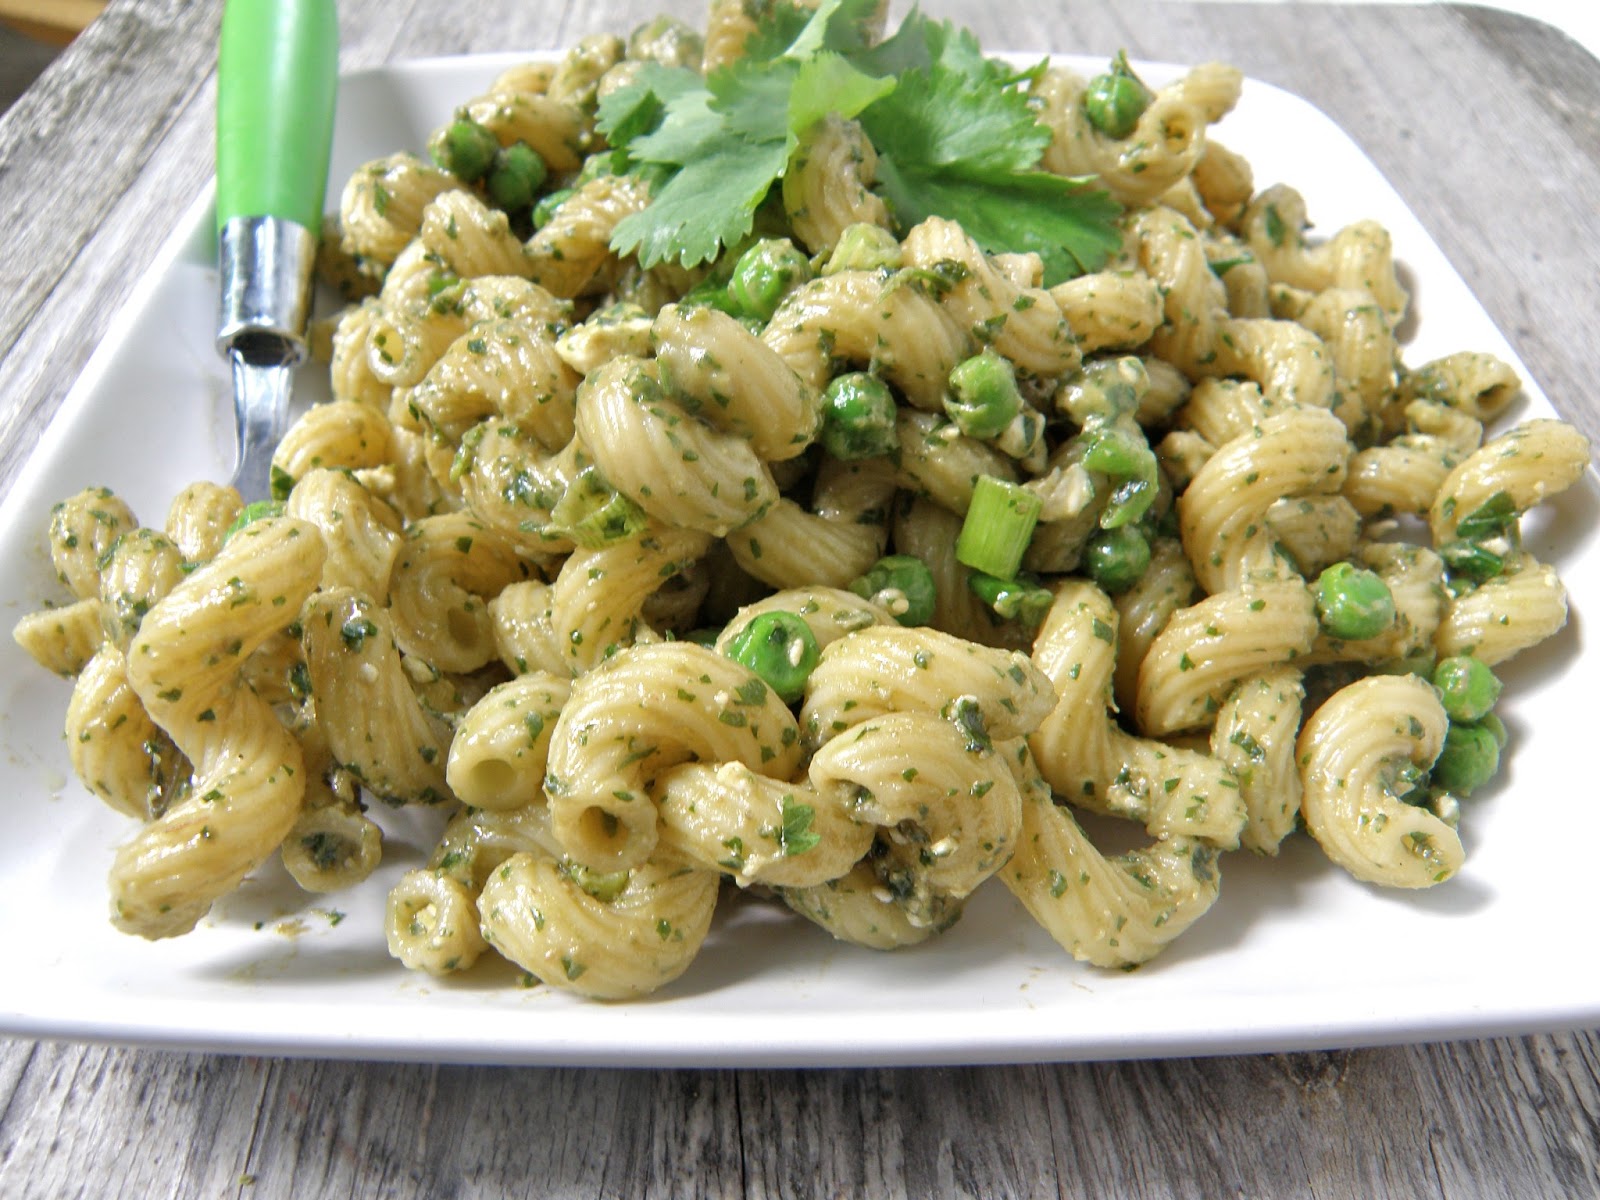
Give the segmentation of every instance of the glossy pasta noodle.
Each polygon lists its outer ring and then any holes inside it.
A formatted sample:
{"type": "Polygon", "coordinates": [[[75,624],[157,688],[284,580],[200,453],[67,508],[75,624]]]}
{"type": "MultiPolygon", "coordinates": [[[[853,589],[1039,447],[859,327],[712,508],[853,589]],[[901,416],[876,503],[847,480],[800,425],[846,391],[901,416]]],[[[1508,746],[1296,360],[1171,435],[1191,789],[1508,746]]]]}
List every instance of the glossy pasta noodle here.
{"type": "MultiPolygon", "coordinates": [[[[1559,577],[1522,543],[1521,520],[1588,469],[1588,442],[1559,420],[1497,426],[1520,386],[1509,366],[1472,349],[1410,367],[1398,332],[1409,307],[1388,233],[1367,220],[1313,238],[1307,200],[1217,139],[1244,85],[1235,69],[1208,63],[1152,90],[1119,58],[1103,76],[966,65],[970,82],[1026,109],[1039,171],[1087,179],[1098,246],[1003,245],[983,222],[914,206],[871,106],[902,84],[835,61],[837,92],[802,124],[741,228],[701,246],[658,239],[706,217],[672,208],[672,170],[640,170],[638,121],[715,77],[729,87],[838,9],[715,1],[703,36],[668,18],[499,76],[429,140],[361,166],[343,188],[322,264],[350,300],[319,332],[334,397],[294,423],[273,458],[277,504],[247,508],[230,488],[195,483],[151,526],[103,488],[64,499],[46,531],[62,599],[22,618],[14,636],[44,668],[74,681],[65,724],[72,765],[88,790],[136,826],[109,870],[115,923],[147,938],[180,935],[274,853],[309,894],[377,886],[389,824],[368,802],[418,809],[438,832],[426,862],[397,875],[387,894],[385,941],[405,967],[447,977],[496,955],[547,986],[606,1001],[644,996],[690,970],[725,896],[737,890],[855,945],[885,951],[938,938],[979,888],[1003,886],[1073,959],[1119,969],[1147,962],[1213,908],[1232,852],[1272,856],[1302,830],[1358,881],[1402,889],[1442,884],[1468,860],[1467,794],[1490,780],[1505,740],[1492,668],[1562,630],[1569,603],[1559,577]],[[1139,848],[1119,855],[1097,847],[1105,821],[1133,821],[1139,848]]],[[[883,12],[853,7],[851,43],[869,48],[885,35],[883,12]]]]}

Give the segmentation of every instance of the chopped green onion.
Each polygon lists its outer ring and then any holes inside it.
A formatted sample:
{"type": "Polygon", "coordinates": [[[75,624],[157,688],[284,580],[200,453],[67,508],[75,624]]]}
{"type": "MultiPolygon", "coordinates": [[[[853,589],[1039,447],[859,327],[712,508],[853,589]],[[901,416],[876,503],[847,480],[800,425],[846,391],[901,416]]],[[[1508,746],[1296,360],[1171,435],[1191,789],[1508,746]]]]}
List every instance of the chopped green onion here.
{"type": "Polygon", "coordinates": [[[1015,578],[1036,526],[1042,506],[1040,498],[1019,485],[990,476],[982,476],[978,480],[956,544],[956,560],[975,570],[1005,579],[1015,578]]]}
{"type": "Polygon", "coordinates": [[[551,519],[543,531],[549,535],[566,537],[585,549],[599,549],[632,536],[646,528],[649,519],[632,500],[612,489],[594,467],[587,467],[571,481],[561,499],[551,511],[551,519]]]}
{"type": "Polygon", "coordinates": [[[1031,577],[1025,575],[1014,579],[1004,579],[981,572],[973,572],[968,580],[969,588],[992,610],[1003,619],[1015,619],[1028,628],[1035,628],[1042,622],[1054,599],[1053,593],[1031,577]]]}
{"type": "Polygon", "coordinates": [[[902,261],[900,245],[891,232],[879,226],[867,223],[856,223],[846,227],[822,270],[822,274],[830,275],[849,270],[899,269],[902,261]]]}

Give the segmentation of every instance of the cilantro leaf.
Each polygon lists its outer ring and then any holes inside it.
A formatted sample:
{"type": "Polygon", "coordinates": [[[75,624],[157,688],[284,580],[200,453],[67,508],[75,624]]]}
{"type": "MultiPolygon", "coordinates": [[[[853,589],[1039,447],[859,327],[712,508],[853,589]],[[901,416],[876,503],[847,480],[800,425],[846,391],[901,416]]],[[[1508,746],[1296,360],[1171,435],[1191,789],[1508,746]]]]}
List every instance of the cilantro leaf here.
{"type": "Polygon", "coordinates": [[[879,7],[879,0],[822,0],[810,19],[784,51],[784,57],[798,60],[823,51],[833,51],[848,54],[857,53],[868,47],[869,30],[879,7]]]}
{"type": "Polygon", "coordinates": [[[813,806],[795,803],[790,797],[784,796],[781,808],[781,827],[779,833],[779,843],[785,857],[791,857],[808,852],[820,843],[822,837],[811,829],[815,814],[813,806]]]}
{"type": "Polygon", "coordinates": [[[1051,133],[1037,122],[1023,93],[993,88],[972,88],[969,77],[938,63],[926,71],[916,69],[903,75],[893,93],[864,112],[862,123],[879,154],[932,167],[958,167],[977,171],[1029,169],[1036,164],[1049,143],[1051,133]]]}
{"type": "Polygon", "coordinates": [[[735,138],[684,166],[655,191],[648,207],[621,220],[614,231],[610,246],[620,254],[635,254],[645,266],[673,260],[688,267],[714,259],[724,247],[737,243],[752,231],[755,211],[787,162],[789,151],[786,142],[758,144],[735,138]]]}
{"type": "Polygon", "coordinates": [[[909,227],[934,214],[954,220],[988,253],[1035,252],[1043,262],[1045,287],[1099,268],[1122,243],[1115,222],[1121,209],[1107,194],[1079,180],[1034,171],[967,174],[903,168],[893,160],[879,159],[879,186],[900,221],[909,227]]]}
{"type": "Polygon", "coordinates": [[[936,215],[957,221],[987,252],[1037,252],[1044,262],[1046,286],[1099,267],[1121,241],[1114,224],[1120,209],[1107,195],[1079,181],[1032,170],[1049,143],[1050,133],[1035,120],[1023,93],[1003,87],[976,87],[963,72],[938,61],[926,70],[912,70],[901,76],[895,91],[863,112],[861,121],[879,156],[877,185],[903,227],[936,215]]]}
{"type": "Polygon", "coordinates": [[[633,81],[600,99],[598,106],[597,127],[613,148],[624,149],[636,138],[653,130],[661,123],[668,105],[682,95],[704,88],[704,81],[698,73],[685,68],[666,67],[654,62],[646,62],[633,81]]]}
{"type": "Polygon", "coordinates": [[[798,69],[788,101],[788,130],[796,138],[817,121],[834,112],[851,119],[895,89],[894,79],[875,78],[858,70],[842,55],[825,51],[805,61],[798,69]]]}

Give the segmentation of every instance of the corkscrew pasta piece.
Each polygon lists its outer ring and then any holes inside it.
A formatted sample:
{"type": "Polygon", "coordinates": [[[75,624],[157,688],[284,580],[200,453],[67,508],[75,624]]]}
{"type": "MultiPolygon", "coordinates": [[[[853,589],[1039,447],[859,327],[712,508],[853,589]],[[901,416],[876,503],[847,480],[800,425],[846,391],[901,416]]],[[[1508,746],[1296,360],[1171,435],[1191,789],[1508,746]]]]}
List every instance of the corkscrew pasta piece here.
{"type": "Polygon", "coordinates": [[[307,667],[320,731],[334,760],[375,795],[393,803],[439,804],[450,797],[444,773],[450,738],[444,722],[423,708],[403,666],[390,614],[367,597],[345,588],[321,590],[306,603],[301,619],[307,667]]]}
{"type": "Polygon", "coordinates": [[[1344,481],[1350,449],[1343,424],[1321,409],[1296,409],[1264,419],[1259,426],[1230,440],[1206,461],[1177,500],[1183,544],[1203,588],[1212,593],[1236,588],[1254,579],[1284,578],[1293,573],[1277,554],[1278,540],[1267,517],[1270,510],[1283,497],[1337,492],[1344,481]]]}
{"type": "Polygon", "coordinates": [[[1040,120],[1051,132],[1051,141],[1041,161],[1043,169],[1067,176],[1095,175],[1119,202],[1134,207],[1149,204],[1192,171],[1205,146],[1206,111],[1185,95],[1181,84],[1159,90],[1140,116],[1136,126],[1124,139],[1104,135],[1089,119],[1082,103],[1085,81],[1064,67],[1050,66],[1041,73],[1032,90],[1040,105],[1040,120]]]}
{"type": "Polygon", "coordinates": [[[401,541],[402,518],[393,508],[342,471],[326,469],[311,470],[293,486],[285,506],[286,514],[317,525],[327,551],[321,584],[322,588],[344,587],[369,595],[386,595],[393,562],[401,541]]]}
{"type": "Polygon", "coordinates": [[[334,399],[354,401],[382,410],[388,409],[392,385],[373,372],[369,357],[369,347],[380,312],[379,301],[370,298],[343,309],[334,324],[329,355],[330,390],[334,399]]]}
{"type": "Polygon", "coordinates": [[[1245,811],[1245,825],[1239,837],[1240,846],[1259,854],[1276,855],[1283,840],[1294,830],[1301,806],[1302,784],[1296,760],[1296,736],[1301,725],[1304,684],[1300,670],[1288,666],[1272,668],[1242,680],[1223,703],[1210,737],[1211,755],[1237,779],[1245,811]]]}
{"type": "Polygon", "coordinates": [[[665,771],[655,788],[663,845],[706,870],[723,872],[741,887],[756,885],[806,889],[846,875],[873,845],[875,826],[853,807],[854,792],[839,786],[820,788],[808,779],[794,781],[764,776],[739,763],[685,763],[665,771]]]}
{"type": "Polygon", "coordinates": [[[1019,287],[998,270],[989,256],[955,222],[932,216],[908,231],[901,246],[905,266],[945,273],[950,281],[940,297],[941,306],[975,337],[1005,357],[1019,372],[1051,378],[1072,373],[1082,360],[1072,327],[1067,323],[1053,293],[1037,287],[1019,287]]]}
{"type": "Polygon", "coordinates": [[[104,641],[101,604],[97,596],[53,607],[47,607],[24,615],[13,628],[13,640],[41,666],[58,675],[74,677],[87,666],[104,641]]]}
{"type": "Polygon", "coordinates": [[[121,929],[154,939],[188,932],[210,907],[274,851],[295,822],[305,788],[299,744],[240,677],[240,665],[249,654],[286,624],[317,585],[323,554],[315,527],[287,518],[261,520],[243,529],[213,562],[192,574],[147,614],[128,652],[128,680],[153,721],[169,734],[195,768],[190,792],[118,850],[111,872],[113,919],[121,929]]]}
{"type": "Polygon", "coordinates": [[[441,193],[424,208],[417,237],[432,259],[462,278],[489,276],[527,276],[533,268],[527,248],[511,229],[509,217],[502,210],[491,208],[470,191],[456,189],[441,193]]]}
{"type": "Polygon", "coordinates": [[[139,522],[125,502],[105,488],[87,488],[52,506],[48,530],[48,544],[52,565],[58,579],[79,599],[98,598],[101,580],[100,560],[123,533],[138,528],[139,522]]]}
{"type": "Polygon", "coordinates": [[[1119,710],[1131,712],[1135,705],[1139,667],[1151,644],[1174,613],[1187,606],[1196,598],[1198,583],[1180,542],[1171,537],[1158,537],[1152,541],[1150,563],[1137,582],[1112,599],[1118,614],[1116,666],[1114,672],[1114,695],[1119,710]]]}
{"type": "Polygon", "coordinates": [[[562,203],[528,243],[527,251],[532,263],[532,278],[558,297],[571,298],[584,292],[611,259],[609,243],[617,225],[628,215],[641,211],[649,201],[646,188],[632,176],[604,176],[588,182],[562,203]]]}
{"type": "Polygon", "coordinates": [[[866,573],[884,553],[890,505],[896,493],[894,470],[883,459],[849,462],[827,459],[818,469],[809,511],[785,495],[767,513],[727,535],[726,543],[740,566],[754,578],[780,590],[811,585],[842,587],[866,573]]]}
{"type": "Polygon", "coordinates": [[[1086,837],[1068,807],[1057,803],[1030,758],[1025,758],[1015,766],[1023,792],[1021,836],[1016,853],[1000,874],[1002,881],[1050,936],[1076,959],[1109,968],[1126,968],[1150,960],[1209,910],[1220,892],[1219,851],[1207,844],[1176,837],[1157,840],[1146,848],[1111,858],[1102,855],[1086,837]]]}
{"type": "Polygon", "coordinates": [[[607,481],[655,519],[667,525],[698,530],[720,536],[761,515],[777,500],[777,488],[765,463],[744,436],[723,427],[720,407],[691,404],[707,420],[699,420],[662,382],[652,361],[622,356],[584,379],[578,401],[577,432],[607,481]]]}
{"type": "Polygon", "coordinates": [[[811,887],[782,889],[780,894],[787,907],[824,929],[838,940],[869,949],[894,950],[923,942],[957,922],[964,907],[958,902],[948,902],[941,907],[939,924],[917,923],[881,881],[870,859],[864,859],[842,876],[811,887]]]}
{"type": "Polygon", "coordinates": [[[272,455],[272,472],[277,487],[292,487],[295,480],[317,468],[356,470],[384,465],[392,458],[390,423],[382,412],[368,405],[353,400],[337,400],[314,406],[292,423],[272,455]]]}
{"type": "Polygon", "coordinates": [[[1173,615],[1140,664],[1136,710],[1138,727],[1152,737],[1209,726],[1225,697],[1239,682],[1264,669],[1297,660],[1313,649],[1319,630],[1314,601],[1305,584],[1297,579],[1248,586],[1240,590],[1217,593],[1173,615]]]}
{"type": "Polygon", "coordinates": [[[645,996],[682,975],[699,951],[709,930],[719,890],[720,875],[697,869],[663,851],[616,877],[595,878],[559,861],[526,853],[515,855],[491,874],[478,900],[484,937],[497,951],[548,985],[597,999],[620,1000],[645,996]]]}
{"type": "Polygon", "coordinates": [[[570,692],[571,680],[536,670],[491,688],[462,718],[452,737],[446,768],[446,780],[461,802],[471,807],[500,810],[541,802],[549,742],[558,715],[570,692]]]}
{"type": "Polygon", "coordinates": [[[1026,735],[1039,723],[1055,704],[1055,693],[1048,678],[1021,652],[987,648],[929,628],[907,629],[884,625],[865,628],[831,642],[809,677],[800,722],[807,747],[818,748],[865,722],[905,711],[946,715],[969,724],[974,736],[1001,741],[1026,735]]]}
{"type": "Polygon", "coordinates": [[[1461,536],[1462,525],[1476,518],[1512,519],[1570,487],[1589,468],[1589,441],[1572,426],[1553,419],[1530,420],[1493,439],[1454,468],[1441,485],[1428,516],[1436,546],[1461,536]],[[1493,506],[1497,511],[1485,514],[1485,506],[1493,506]]]}
{"type": "Polygon", "coordinates": [[[486,601],[510,583],[527,578],[534,570],[511,541],[466,513],[446,513],[416,521],[407,526],[390,575],[389,596],[396,641],[404,652],[418,656],[441,670],[461,672],[475,671],[496,656],[486,601]]]}
{"type": "Polygon", "coordinates": [[[392,265],[416,235],[421,225],[424,209],[435,197],[458,186],[456,179],[414,155],[399,153],[370,162],[351,177],[343,191],[339,213],[343,249],[370,269],[380,272],[392,265]]]}
{"type": "Polygon", "coordinates": [[[502,416],[551,451],[562,447],[572,438],[578,377],[559,355],[546,314],[536,309],[504,317],[485,318],[469,326],[448,346],[406,398],[430,428],[451,442],[459,442],[466,432],[486,418],[502,416]]]}
{"type": "MultiPolygon", "coordinates": [[[[651,596],[691,567],[704,552],[710,539],[697,531],[647,527],[632,536],[617,539],[595,549],[577,548],[562,564],[553,585],[529,588],[525,596],[507,601],[506,589],[490,604],[537,605],[543,601],[544,611],[528,614],[540,631],[535,656],[524,661],[558,674],[576,676],[615,655],[620,649],[654,635],[645,626],[641,615],[651,596]]],[[[498,617],[491,611],[491,623],[508,618],[503,610],[498,617]]]]}
{"type": "Polygon", "coordinates": [[[1314,245],[1305,238],[1309,225],[1304,198],[1294,189],[1281,184],[1268,187],[1255,196],[1240,219],[1240,233],[1273,282],[1316,293],[1331,288],[1364,290],[1380,306],[1392,327],[1398,325],[1407,310],[1408,298],[1395,273],[1391,234],[1373,221],[1358,221],[1339,230],[1328,241],[1314,245]]]}
{"type": "Polygon", "coordinates": [[[1431,508],[1446,477],[1463,458],[1480,448],[1483,432],[1481,423],[1463,412],[1434,401],[1415,400],[1405,406],[1405,431],[1386,442],[1360,449],[1352,456],[1343,494],[1363,517],[1386,517],[1399,514],[1425,515],[1431,508]]]}
{"type": "Polygon", "coordinates": [[[177,549],[183,561],[192,564],[208,561],[220,550],[228,530],[243,508],[243,502],[235,488],[199,480],[180,490],[169,505],[164,524],[164,533],[177,549]]]}
{"type": "Polygon", "coordinates": [[[187,568],[177,547],[163,533],[142,527],[122,534],[100,560],[100,613],[105,637],[120,649],[126,650],[149,610],[183,580],[187,568]]]}
{"type": "Polygon", "coordinates": [[[556,836],[576,862],[599,872],[625,870],[645,861],[657,845],[657,813],[647,784],[667,768],[684,761],[737,762],[774,777],[790,777],[799,762],[799,739],[794,717],[767,685],[739,664],[707,648],[684,642],[658,642],[625,649],[578,678],[552,733],[545,786],[556,836]]]}
{"type": "Polygon", "coordinates": [[[1010,858],[1021,832],[1021,799],[1007,759],[1021,748],[1017,741],[995,743],[981,728],[957,715],[962,696],[951,715],[901,710],[862,721],[828,740],[813,756],[807,775],[820,793],[840,795],[849,805],[849,816],[878,830],[871,856],[874,872],[913,925],[944,927],[949,913],[1010,858]]]}
{"type": "Polygon", "coordinates": [[[388,951],[408,968],[442,976],[472,966],[489,946],[480,930],[479,910],[473,896],[458,880],[447,874],[418,869],[406,872],[389,893],[386,908],[385,929],[388,951]]]}
{"type": "Polygon", "coordinates": [[[733,318],[712,308],[683,308],[672,304],[658,314],[651,335],[662,382],[689,413],[700,416],[716,408],[715,425],[747,439],[756,455],[769,462],[788,460],[804,452],[815,439],[822,421],[821,393],[804,383],[772,349],[733,318]]]}
{"type": "Polygon", "coordinates": [[[813,255],[833,250],[849,225],[864,224],[891,230],[891,217],[883,200],[870,189],[876,179],[877,154],[857,123],[830,113],[804,131],[781,183],[783,204],[796,236],[813,255]]]}
{"type": "Polygon", "coordinates": [[[1434,645],[1441,657],[1470,654],[1492,667],[1554,636],[1566,625],[1568,609],[1567,592],[1554,568],[1523,554],[1512,561],[1507,570],[1448,602],[1434,638],[1434,645]]]}
{"type": "Polygon", "coordinates": [[[298,723],[295,730],[301,746],[306,776],[306,792],[302,810],[279,850],[284,867],[302,889],[319,895],[343,891],[367,879],[382,861],[383,833],[362,808],[353,776],[335,763],[321,729],[312,721],[298,723]]]}
{"type": "Polygon", "coordinates": [[[810,387],[821,390],[836,359],[875,367],[916,407],[931,412],[941,411],[948,373],[974,350],[971,338],[958,321],[912,275],[861,270],[845,270],[804,283],[787,296],[761,336],[810,387]]]}
{"type": "Polygon", "coordinates": [[[1454,875],[1465,855],[1457,831],[1425,808],[1404,802],[1399,795],[1418,771],[1426,772],[1441,750],[1448,720],[1432,686],[1412,675],[1373,676],[1360,679],[1335,693],[1308,718],[1298,738],[1297,754],[1304,783],[1302,811],[1307,829],[1331,860],[1362,881],[1398,888],[1428,888],[1454,875]]]}
{"type": "Polygon", "coordinates": [[[186,765],[167,735],[153,722],[128,680],[126,656],[116,645],[104,641],[78,674],[66,712],[65,731],[70,762],[79,779],[114,810],[143,820],[161,813],[173,787],[186,765]]]}
{"type": "Polygon", "coordinates": [[[1116,658],[1118,614],[1107,597],[1090,583],[1070,580],[1058,585],[1052,605],[1038,632],[1032,657],[1054,686],[1060,700],[1027,741],[1035,763],[1054,793],[1080,807],[1140,821],[1153,836],[1203,840],[1222,849],[1236,847],[1247,816],[1238,781],[1218,759],[1126,733],[1117,723],[1111,708],[1111,681],[1116,658]]]}
{"type": "Polygon", "coordinates": [[[1055,285],[1049,291],[1078,343],[1081,353],[1087,355],[1106,350],[1134,349],[1146,343],[1162,322],[1164,310],[1160,287],[1139,271],[1105,271],[1085,275],[1055,285]]]}
{"type": "Polygon", "coordinates": [[[1495,355],[1464,350],[1430,361],[1414,369],[1403,372],[1396,398],[1397,406],[1403,409],[1412,401],[1425,400],[1458,410],[1481,422],[1491,421],[1503,414],[1521,391],[1521,383],[1514,369],[1495,355]]]}

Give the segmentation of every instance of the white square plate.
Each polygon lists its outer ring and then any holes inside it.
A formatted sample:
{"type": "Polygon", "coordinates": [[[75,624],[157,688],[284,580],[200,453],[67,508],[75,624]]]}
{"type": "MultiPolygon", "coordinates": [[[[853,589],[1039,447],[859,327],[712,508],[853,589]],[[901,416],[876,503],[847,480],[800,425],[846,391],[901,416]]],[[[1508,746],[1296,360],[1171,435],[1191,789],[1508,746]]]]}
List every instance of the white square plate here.
{"type": "MultiPolygon", "coordinates": [[[[1072,962],[996,883],[982,889],[957,927],[921,947],[886,955],[848,947],[776,906],[725,899],[709,943],[684,978],[647,1001],[626,1005],[587,1004],[550,989],[517,987],[517,972],[486,960],[460,980],[439,981],[405,971],[385,953],[381,919],[387,883],[426,854],[424,823],[393,822],[389,859],[376,878],[345,896],[306,898],[275,864],[226,901],[189,937],[154,945],[116,933],[108,922],[104,873],[129,826],[71,780],[61,728],[70,685],[43,672],[5,637],[0,656],[0,888],[10,911],[6,967],[0,975],[0,1032],[264,1053],[508,1063],[627,1065],[852,1065],[1085,1059],[1321,1047],[1521,1032],[1600,1023],[1600,980],[1581,924],[1594,892],[1577,852],[1594,817],[1586,685],[1597,664],[1578,615],[1558,638],[1508,666],[1503,711],[1513,736],[1508,771],[1463,814],[1468,863],[1456,880],[1426,895],[1387,893],[1356,883],[1296,836],[1277,860],[1227,855],[1221,901],[1162,957],[1133,973],[1106,972],[1072,962]]],[[[209,195],[187,212],[164,254],[110,332],[0,509],[0,613],[8,624],[57,593],[43,541],[49,505],[89,484],[109,485],[153,524],[185,481],[228,476],[233,450],[228,377],[211,344],[216,289],[209,195]]],[[[1253,81],[1217,136],[1254,163],[1258,185],[1283,180],[1301,189],[1322,231],[1368,216],[1390,228],[1421,319],[1405,357],[1413,365],[1455,349],[1486,349],[1516,363],[1511,348],[1392,188],[1346,134],[1302,99],[1253,81]]],[[[335,188],[363,161],[423,141],[514,57],[419,62],[352,76],[342,86],[332,176],[335,188]]],[[[1526,525],[1529,548],[1558,566],[1580,608],[1600,595],[1594,554],[1597,492],[1591,477],[1526,525]]],[[[296,386],[301,402],[327,396],[325,383],[306,370],[296,386]]],[[[1515,416],[1550,415],[1550,405],[1531,389],[1515,416]]],[[[1100,64],[1067,60],[1086,76],[1100,64]]],[[[1154,82],[1177,72],[1150,65],[1154,82]]]]}

